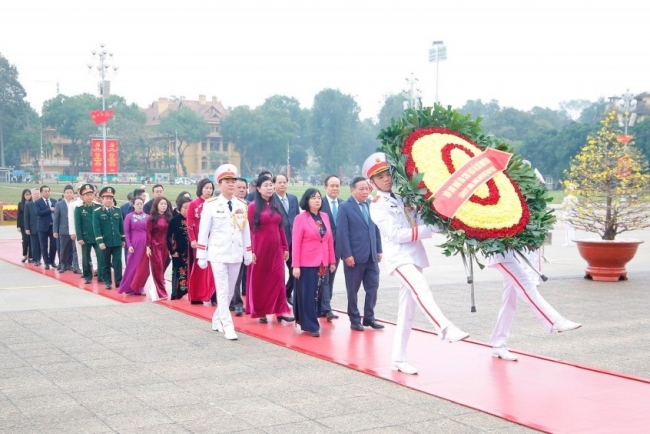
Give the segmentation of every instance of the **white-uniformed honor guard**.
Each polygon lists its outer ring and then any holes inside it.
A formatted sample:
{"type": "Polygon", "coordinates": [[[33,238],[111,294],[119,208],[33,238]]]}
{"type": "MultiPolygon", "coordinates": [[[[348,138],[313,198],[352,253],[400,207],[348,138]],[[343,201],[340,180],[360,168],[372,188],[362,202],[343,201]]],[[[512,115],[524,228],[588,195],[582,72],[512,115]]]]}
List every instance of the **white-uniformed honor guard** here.
{"type": "Polygon", "coordinates": [[[402,198],[391,191],[393,183],[385,153],[373,153],[365,162],[362,170],[365,177],[371,180],[376,188],[376,195],[370,205],[370,214],[381,234],[383,257],[388,273],[398,278],[401,283],[399,295],[398,315],[392,354],[392,369],[408,374],[417,374],[417,369],[408,363],[406,350],[415,312],[415,306],[418,305],[434,327],[440,338],[449,342],[466,339],[469,335],[456,327],[446,318],[436,303],[428,283],[422,273],[422,269],[429,266],[428,259],[421,240],[432,237],[433,232],[439,231],[437,227],[425,224],[416,212],[403,202],[402,198]]]}
{"type": "Polygon", "coordinates": [[[208,261],[210,262],[217,291],[217,307],[212,319],[212,329],[224,333],[226,339],[236,340],[237,336],[229,309],[230,302],[233,296],[235,285],[243,259],[244,264],[249,265],[252,260],[250,229],[248,225],[247,204],[234,196],[237,173],[236,167],[231,164],[225,164],[216,169],[215,176],[215,181],[220,185],[221,195],[206,200],[201,215],[197,245],[197,253],[198,265],[205,270],[208,261]]]}

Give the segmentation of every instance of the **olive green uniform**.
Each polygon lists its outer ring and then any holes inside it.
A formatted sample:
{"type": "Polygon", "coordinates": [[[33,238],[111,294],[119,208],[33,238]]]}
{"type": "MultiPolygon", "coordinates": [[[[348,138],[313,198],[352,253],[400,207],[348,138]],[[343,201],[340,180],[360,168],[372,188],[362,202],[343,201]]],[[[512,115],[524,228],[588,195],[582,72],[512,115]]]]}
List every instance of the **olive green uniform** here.
{"type": "Polygon", "coordinates": [[[98,264],[98,280],[101,280],[102,275],[101,272],[103,261],[102,262],[103,255],[99,250],[95,240],[95,233],[93,227],[93,216],[94,212],[97,207],[95,204],[87,205],[84,203],[75,208],[75,231],[78,242],[83,240],[82,251],[82,273],[86,283],[90,283],[93,271],[92,269],[91,250],[94,249],[96,254],[98,264]]]}
{"type": "Polygon", "coordinates": [[[103,261],[103,268],[102,277],[106,285],[107,290],[111,288],[111,268],[113,269],[116,287],[120,286],[122,279],[122,250],[125,240],[124,228],[122,215],[120,209],[116,207],[99,207],[93,214],[93,226],[95,234],[95,241],[99,247],[103,243],[106,248],[102,251],[103,261]]]}

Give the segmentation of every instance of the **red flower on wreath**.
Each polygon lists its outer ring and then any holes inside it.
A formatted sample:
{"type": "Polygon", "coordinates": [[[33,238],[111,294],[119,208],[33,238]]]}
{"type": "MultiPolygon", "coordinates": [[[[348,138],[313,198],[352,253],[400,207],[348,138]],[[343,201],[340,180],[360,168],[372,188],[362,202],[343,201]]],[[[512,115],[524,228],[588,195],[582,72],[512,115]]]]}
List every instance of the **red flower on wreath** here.
{"type": "MultiPolygon", "coordinates": [[[[450,222],[451,228],[465,231],[468,237],[480,240],[515,236],[524,230],[530,218],[529,210],[518,186],[505,172],[500,172],[480,187],[459,209],[450,222]]],[[[419,172],[424,174],[419,187],[426,189],[425,197],[429,200],[442,184],[463,164],[483,151],[478,145],[458,132],[444,128],[423,128],[415,131],[405,139],[402,152],[407,158],[405,168],[410,179],[419,172]]],[[[435,212],[435,199],[430,205],[435,212]]]]}

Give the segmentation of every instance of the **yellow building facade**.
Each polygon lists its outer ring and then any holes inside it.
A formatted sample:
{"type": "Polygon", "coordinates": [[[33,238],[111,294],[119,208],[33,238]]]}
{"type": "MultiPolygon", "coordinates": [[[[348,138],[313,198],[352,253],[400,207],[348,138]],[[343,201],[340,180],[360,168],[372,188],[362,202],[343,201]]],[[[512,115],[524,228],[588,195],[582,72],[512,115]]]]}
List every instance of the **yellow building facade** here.
{"type": "MultiPolygon", "coordinates": [[[[200,143],[182,143],[181,146],[186,146],[183,161],[188,173],[182,173],[181,165],[177,168],[179,175],[194,178],[200,178],[211,175],[220,164],[228,163],[233,164],[241,171],[241,156],[235,150],[233,142],[225,142],[219,131],[221,121],[226,115],[226,111],[221,102],[215,96],[208,101],[204,95],[199,95],[199,100],[189,100],[182,98],[174,99],[160,98],[142,111],[146,114],[146,125],[151,128],[160,124],[160,120],[173,111],[183,108],[188,108],[201,116],[210,127],[211,131],[200,143]]],[[[175,142],[173,139],[164,151],[168,155],[157,155],[154,157],[175,156],[175,142]]]]}

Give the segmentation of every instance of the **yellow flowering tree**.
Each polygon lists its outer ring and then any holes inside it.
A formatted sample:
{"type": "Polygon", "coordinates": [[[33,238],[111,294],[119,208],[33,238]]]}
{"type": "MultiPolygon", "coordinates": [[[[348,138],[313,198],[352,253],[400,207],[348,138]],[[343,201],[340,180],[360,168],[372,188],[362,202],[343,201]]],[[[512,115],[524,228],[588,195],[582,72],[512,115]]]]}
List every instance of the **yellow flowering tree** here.
{"type": "Polygon", "coordinates": [[[648,172],[648,163],[644,156],[635,146],[630,136],[626,136],[616,128],[617,118],[616,110],[611,110],[601,122],[602,127],[595,135],[587,136],[587,142],[571,162],[564,185],[567,190],[576,197],[575,208],[568,218],[575,228],[589,232],[598,233],[603,240],[614,240],[617,235],[624,232],[650,227],[650,203],[648,199],[648,183],[650,179],[648,172]]]}

